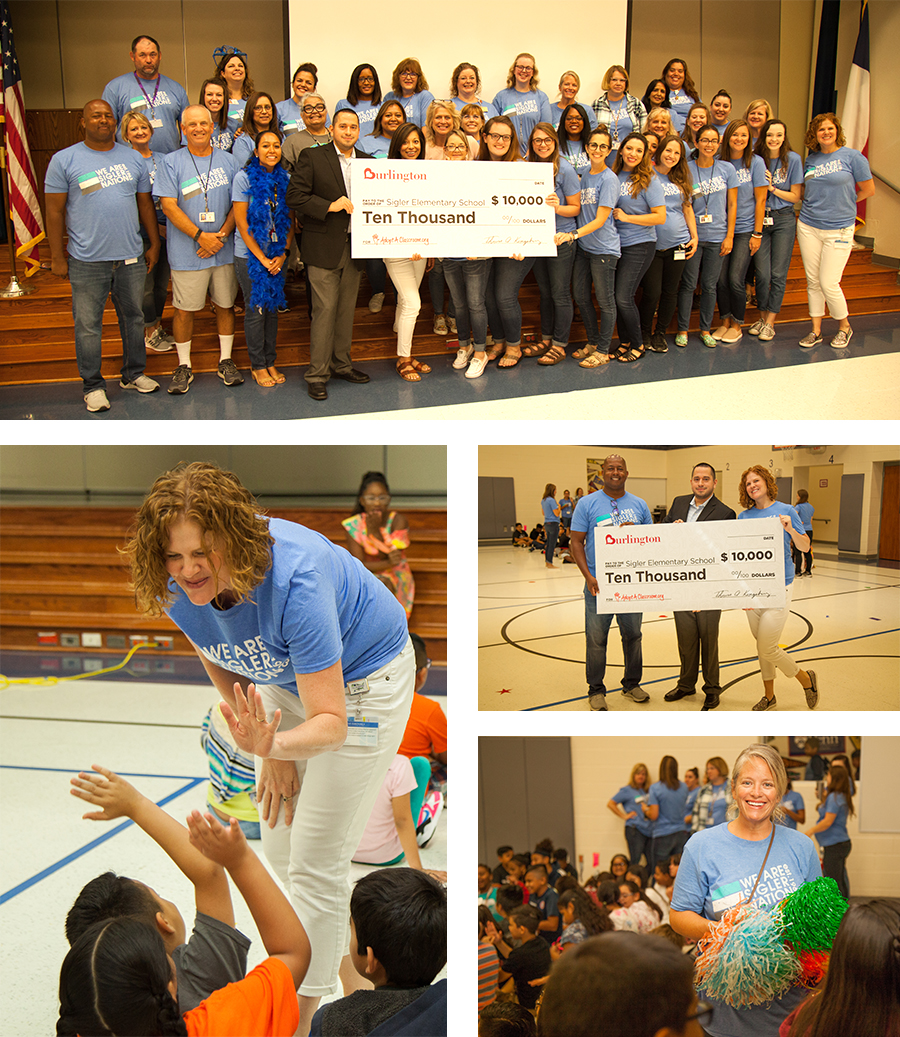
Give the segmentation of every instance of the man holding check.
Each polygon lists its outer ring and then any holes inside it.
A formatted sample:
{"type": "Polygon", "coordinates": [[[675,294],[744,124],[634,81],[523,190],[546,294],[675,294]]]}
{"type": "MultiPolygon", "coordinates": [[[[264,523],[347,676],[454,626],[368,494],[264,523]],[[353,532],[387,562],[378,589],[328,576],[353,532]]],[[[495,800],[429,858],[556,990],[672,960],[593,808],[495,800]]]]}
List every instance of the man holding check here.
{"type": "MultiPolygon", "coordinates": [[[[625,491],[628,473],[624,459],[620,455],[612,454],[605,458],[601,470],[605,488],[580,498],[572,518],[570,552],[585,579],[586,672],[590,709],[600,711],[607,711],[605,678],[607,639],[613,615],[596,612],[596,597],[599,588],[595,569],[594,537],[597,526],[652,525],[652,517],[646,501],[625,491]]],[[[641,612],[615,614],[622,639],[625,667],[622,682],[622,693],[634,702],[645,703],[651,698],[640,685],[642,675],[641,612]]]]}
{"type": "MultiPolygon", "coordinates": [[[[671,702],[696,693],[695,687],[701,660],[704,680],[703,689],[706,697],[701,711],[713,710],[718,706],[721,689],[719,681],[718,634],[721,610],[674,611],[674,616],[681,667],[677,686],[664,696],[666,702],[671,702]]],[[[676,497],[664,520],[665,523],[730,520],[736,519],[735,512],[720,501],[715,495],[716,480],[714,468],[705,462],[694,466],[691,477],[692,494],[676,497]]]]}

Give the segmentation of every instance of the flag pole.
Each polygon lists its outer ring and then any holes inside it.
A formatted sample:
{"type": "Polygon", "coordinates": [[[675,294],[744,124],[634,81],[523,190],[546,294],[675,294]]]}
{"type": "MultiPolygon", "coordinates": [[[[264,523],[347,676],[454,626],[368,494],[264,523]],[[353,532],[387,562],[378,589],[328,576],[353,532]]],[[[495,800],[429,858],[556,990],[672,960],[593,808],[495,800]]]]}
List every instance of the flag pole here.
{"type": "Polygon", "coordinates": [[[20,283],[17,276],[16,253],[16,239],[11,217],[9,170],[7,159],[6,136],[6,123],[5,116],[0,116],[0,168],[3,172],[2,180],[3,198],[3,205],[10,256],[11,272],[11,279],[5,288],[0,289],[0,299],[11,300],[22,298],[36,291],[36,285],[20,283]]]}

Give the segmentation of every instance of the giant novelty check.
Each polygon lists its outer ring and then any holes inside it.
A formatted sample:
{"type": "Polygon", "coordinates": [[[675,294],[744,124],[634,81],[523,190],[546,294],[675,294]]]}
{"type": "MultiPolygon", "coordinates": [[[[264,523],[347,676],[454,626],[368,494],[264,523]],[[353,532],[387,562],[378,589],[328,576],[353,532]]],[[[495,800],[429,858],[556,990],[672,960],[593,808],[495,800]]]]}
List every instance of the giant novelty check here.
{"type": "Polygon", "coordinates": [[[714,521],[657,525],[613,526],[601,519],[594,531],[596,573],[599,586],[596,609],[600,613],[783,607],[785,602],[784,528],[776,517],[743,521],[714,521]]]}
{"type": "Polygon", "coordinates": [[[352,160],[351,165],[351,195],[353,203],[351,222],[353,258],[408,258],[417,253],[424,257],[483,258],[497,256],[555,256],[555,212],[545,199],[554,189],[551,163],[388,160],[352,160]]]}

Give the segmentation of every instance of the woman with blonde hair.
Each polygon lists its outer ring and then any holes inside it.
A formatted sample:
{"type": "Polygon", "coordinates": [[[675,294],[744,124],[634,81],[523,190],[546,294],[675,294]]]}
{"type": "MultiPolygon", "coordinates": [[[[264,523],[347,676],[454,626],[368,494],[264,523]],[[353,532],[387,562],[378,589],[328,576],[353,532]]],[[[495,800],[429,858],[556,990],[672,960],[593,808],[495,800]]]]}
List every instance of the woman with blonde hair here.
{"type": "Polygon", "coordinates": [[[641,128],[641,132],[651,131],[657,134],[660,138],[671,135],[677,135],[679,131],[675,129],[670,111],[662,108],[653,108],[648,114],[641,128]]]}
{"type": "Polygon", "coordinates": [[[405,110],[407,122],[413,122],[421,128],[424,124],[428,107],[434,100],[434,96],[430,91],[420,63],[416,58],[408,57],[399,62],[392,73],[391,91],[385,96],[385,100],[395,100],[400,102],[405,110]]]}
{"type": "MultiPolygon", "coordinates": [[[[459,130],[461,126],[459,112],[453,104],[447,101],[437,100],[430,104],[422,127],[426,144],[425,155],[425,160],[444,160],[444,147],[449,133],[454,130],[459,130]]],[[[477,146],[473,150],[477,153],[477,146]]]]}
{"type": "MultiPolygon", "coordinates": [[[[572,70],[568,70],[560,76],[559,87],[560,99],[551,105],[553,129],[558,129],[565,110],[570,105],[578,103],[578,94],[581,84],[579,75],[572,70]]],[[[592,129],[597,124],[597,120],[588,106],[584,106],[592,129]]]]}
{"type": "MultiPolygon", "coordinates": [[[[648,767],[643,763],[636,763],[632,769],[628,782],[608,801],[607,808],[625,822],[625,836],[628,849],[629,864],[638,864],[644,855],[649,859],[652,834],[652,824],[645,816],[642,807],[647,802],[650,785],[648,767]]],[[[624,878],[624,874],[616,877],[624,878]]]]}
{"type": "Polygon", "coordinates": [[[804,690],[807,704],[810,709],[815,708],[818,700],[818,685],[815,671],[801,669],[780,645],[782,633],[790,612],[792,588],[795,573],[790,547],[792,542],[800,551],[808,551],[809,541],[795,508],[777,501],[778,487],[771,472],[763,466],[753,466],[742,473],[739,488],[739,499],[744,510],[737,515],[738,520],[774,517],[778,518],[784,530],[784,572],[786,591],[784,607],[746,609],[751,632],[756,642],[761,674],[765,693],[758,703],[751,708],[755,711],[765,711],[775,706],[774,683],[776,667],[788,677],[796,679],[804,690]]]}
{"type": "Polygon", "coordinates": [[[755,147],[759,139],[762,128],[766,122],[774,118],[774,112],[769,102],[764,97],[749,102],[742,117],[749,125],[752,139],[752,147],[755,147]]]}
{"type": "Polygon", "coordinates": [[[536,124],[541,121],[552,123],[551,107],[546,93],[538,89],[539,75],[533,55],[524,52],[517,55],[509,69],[505,89],[500,90],[495,96],[492,103],[496,111],[511,121],[516,131],[520,154],[524,155],[530,133],[536,124]]]}
{"type": "Polygon", "coordinates": [[[613,65],[605,72],[601,85],[602,92],[591,105],[597,124],[605,124],[610,128],[612,152],[608,160],[610,167],[614,163],[620,142],[633,132],[640,132],[647,116],[647,112],[641,100],[628,92],[629,78],[626,69],[621,65],[613,65]]]}

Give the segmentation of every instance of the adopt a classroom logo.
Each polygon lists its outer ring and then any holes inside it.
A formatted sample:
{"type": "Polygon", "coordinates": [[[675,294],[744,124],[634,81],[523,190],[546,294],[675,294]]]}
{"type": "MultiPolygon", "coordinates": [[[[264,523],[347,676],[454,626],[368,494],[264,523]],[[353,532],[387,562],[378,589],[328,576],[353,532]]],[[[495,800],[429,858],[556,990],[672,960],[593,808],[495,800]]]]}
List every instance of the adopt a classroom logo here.
{"type": "Polygon", "coordinates": [[[126,164],[116,164],[101,168],[78,176],[78,183],[82,196],[84,196],[114,185],[133,181],[133,177],[126,164]]]}

